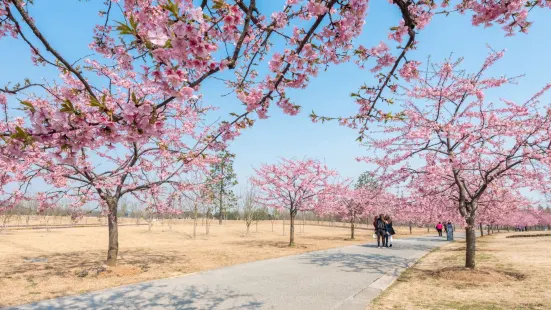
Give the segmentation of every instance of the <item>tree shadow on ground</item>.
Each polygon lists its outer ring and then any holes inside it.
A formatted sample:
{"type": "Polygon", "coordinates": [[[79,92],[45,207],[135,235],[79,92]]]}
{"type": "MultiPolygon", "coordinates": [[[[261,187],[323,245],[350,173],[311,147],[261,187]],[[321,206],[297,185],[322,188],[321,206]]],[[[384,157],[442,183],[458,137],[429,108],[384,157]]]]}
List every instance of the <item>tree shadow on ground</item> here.
{"type": "MultiPolygon", "coordinates": [[[[105,252],[94,251],[88,252],[73,252],[46,254],[30,257],[25,256],[20,259],[10,261],[0,268],[0,278],[23,277],[29,276],[47,278],[51,276],[75,276],[74,273],[81,270],[97,267],[105,264],[105,252]],[[40,259],[40,262],[28,262],[32,259],[40,259]]],[[[182,253],[163,253],[151,252],[137,249],[135,250],[126,250],[119,253],[119,264],[124,265],[130,265],[146,269],[153,265],[164,264],[171,264],[177,262],[184,262],[188,260],[182,253]]]]}
{"type": "Polygon", "coordinates": [[[300,258],[304,264],[313,264],[322,267],[336,266],[346,272],[366,272],[385,273],[395,268],[406,268],[411,260],[407,258],[377,254],[370,254],[348,253],[340,251],[336,252],[314,252],[303,255],[300,258]]]}
{"type": "MultiPolygon", "coordinates": [[[[232,245],[236,245],[248,247],[263,248],[280,248],[278,249],[293,248],[289,246],[289,242],[287,241],[277,241],[257,240],[247,240],[243,241],[237,241],[231,242],[232,245]]],[[[307,245],[297,244],[293,247],[295,248],[307,248],[307,245]]]]}
{"type": "Polygon", "coordinates": [[[260,309],[264,304],[248,294],[241,294],[229,289],[223,288],[210,289],[202,286],[190,286],[178,287],[154,283],[144,283],[140,284],[122,287],[108,291],[104,291],[43,301],[38,303],[9,308],[5,310],[47,309],[51,310],[66,309],[72,309],[76,310],[85,309],[101,310],[106,309],[173,309],[187,310],[202,309],[260,309]]]}

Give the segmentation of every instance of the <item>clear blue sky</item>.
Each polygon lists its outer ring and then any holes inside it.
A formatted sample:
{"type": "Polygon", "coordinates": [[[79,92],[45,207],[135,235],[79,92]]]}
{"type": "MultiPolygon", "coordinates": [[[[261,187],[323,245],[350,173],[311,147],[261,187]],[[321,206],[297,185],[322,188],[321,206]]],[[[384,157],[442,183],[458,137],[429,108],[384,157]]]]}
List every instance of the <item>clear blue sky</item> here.
{"type": "MultiPolygon", "coordinates": [[[[252,129],[246,131],[231,145],[230,150],[236,154],[235,169],[242,185],[252,173],[252,167],[256,167],[265,162],[274,162],[279,157],[314,157],[326,161],[329,166],[339,170],[343,176],[356,177],[368,167],[355,161],[356,157],[365,155],[365,151],[355,142],[356,132],[333,123],[313,124],[307,116],[314,109],[318,115],[349,115],[355,111],[355,105],[348,95],[364,82],[373,83],[369,70],[360,70],[354,63],[331,68],[312,81],[308,89],[291,92],[295,103],[303,105],[303,112],[295,117],[283,115],[275,105],[269,113],[269,119],[258,121],[252,129]]],[[[506,56],[490,71],[497,75],[506,74],[510,76],[526,74],[520,85],[495,95],[514,100],[526,99],[551,80],[550,37],[551,21],[549,10],[534,10],[530,18],[534,23],[528,35],[520,34],[513,37],[505,37],[499,26],[491,28],[472,27],[468,16],[455,15],[435,17],[432,23],[418,35],[418,50],[410,54],[409,59],[424,61],[429,54],[433,60],[441,60],[451,54],[465,57],[465,68],[474,70],[481,64],[487,53],[487,43],[495,49],[508,49],[506,56]]],[[[87,47],[91,39],[93,25],[100,22],[97,12],[103,0],[75,1],[49,0],[36,2],[30,9],[37,24],[54,47],[73,61],[90,53],[87,47]]],[[[51,70],[38,69],[30,65],[28,48],[19,42],[3,39],[0,43],[0,85],[28,77],[35,79],[52,76],[55,72],[51,70]]],[[[398,19],[397,9],[385,1],[372,1],[364,34],[360,39],[364,45],[371,46],[386,38],[389,27],[397,25],[398,19]]],[[[217,82],[208,82],[202,88],[206,104],[222,106],[220,114],[224,116],[231,111],[239,112],[243,109],[233,96],[222,97],[224,90],[217,82]]],[[[268,12],[283,5],[283,0],[261,1],[260,12],[268,12]]]]}

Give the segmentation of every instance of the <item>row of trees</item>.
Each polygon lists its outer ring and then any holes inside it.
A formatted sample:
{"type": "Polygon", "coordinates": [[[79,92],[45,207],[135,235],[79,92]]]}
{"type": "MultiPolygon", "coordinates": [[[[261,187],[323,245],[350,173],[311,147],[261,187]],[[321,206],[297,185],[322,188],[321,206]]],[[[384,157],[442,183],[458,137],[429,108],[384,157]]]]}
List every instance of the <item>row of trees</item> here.
{"type": "MultiPolygon", "coordinates": [[[[367,217],[371,218],[378,214],[391,215],[395,222],[419,225],[433,225],[438,222],[451,221],[465,227],[467,234],[466,267],[474,268],[475,231],[480,225],[495,226],[534,226],[549,227],[551,223],[551,211],[543,208],[533,209],[533,202],[520,194],[520,189],[525,187],[530,177],[542,177],[541,171],[532,171],[532,175],[528,174],[525,167],[521,170],[514,170],[510,165],[520,165],[522,159],[520,155],[515,156],[505,153],[504,157],[511,157],[515,164],[506,160],[486,169],[493,169],[497,175],[489,173],[485,176],[483,171],[476,171],[483,179],[490,178],[487,189],[481,190],[479,197],[463,196],[457,193],[452,176],[435,174],[443,170],[446,165],[437,166],[432,162],[422,170],[402,167],[385,171],[381,178],[376,179],[371,172],[363,173],[353,187],[349,180],[339,178],[338,173],[320,162],[312,159],[296,160],[283,159],[277,164],[264,164],[257,171],[252,180],[261,193],[257,199],[262,205],[286,211],[290,214],[290,246],[294,245],[294,222],[297,212],[311,211],[320,215],[336,215],[342,220],[350,223],[351,239],[355,237],[354,232],[355,224],[367,217]],[[400,196],[386,189],[398,182],[407,182],[404,192],[400,196]],[[463,201],[469,197],[475,200],[475,206],[470,205],[463,201]],[[511,177],[516,181],[522,177],[522,183],[514,183],[511,177]]],[[[478,149],[474,151],[480,161],[472,163],[470,158],[467,166],[462,167],[452,161],[449,174],[456,172],[461,186],[468,188],[467,193],[473,196],[473,187],[483,185],[464,178],[472,174],[476,166],[483,170],[483,164],[492,164],[490,154],[487,149],[478,149]]],[[[549,146],[549,137],[536,136],[534,129],[523,128],[532,135],[549,146]]],[[[459,137],[467,140],[471,138],[464,131],[459,137]]],[[[485,144],[481,141],[469,141],[469,147],[474,147],[477,142],[485,144]]],[[[384,165],[380,162],[381,169],[392,167],[392,163],[384,165]]],[[[402,142],[395,147],[402,150],[406,142],[402,142]]],[[[480,127],[476,127],[473,132],[480,133],[480,127]]],[[[493,131],[487,135],[495,139],[493,131]]],[[[494,144],[485,141],[491,149],[494,144]]],[[[527,164],[533,167],[533,163],[527,160],[527,164]]],[[[522,143],[522,139],[516,139],[517,143],[522,143]]],[[[411,126],[405,131],[410,134],[411,126]]],[[[529,126],[523,121],[521,126],[529,126]]],[[[473,113],[469,113],[469,118],[473,117],[473,113]]],[[[430,148],[437,148],[429,143],[430,148]]],[[[410,143],[415,140],[409,137],[410,143]]],[[[511,148],[519,148],[513,144],[511,148]]],[[[519,134],[520,128],[514,134],[519,134]]]]}

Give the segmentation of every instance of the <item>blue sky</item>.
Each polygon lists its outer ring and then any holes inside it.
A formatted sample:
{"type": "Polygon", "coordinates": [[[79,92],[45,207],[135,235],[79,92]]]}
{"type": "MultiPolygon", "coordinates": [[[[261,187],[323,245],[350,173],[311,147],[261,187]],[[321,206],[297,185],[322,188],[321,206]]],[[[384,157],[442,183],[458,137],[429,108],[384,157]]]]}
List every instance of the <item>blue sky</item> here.
{"type": "MultiPolygon", "coordinates": [[[[304,108],[302,113],[293,117],[285,115],[275,106],[270,110],[269,119],[258,121],[252,129],[244,131],[230,147],[230,151],[236,154],[235,169],[242,185],[253,172],[252,168],[266,162],[270,163],[276,161],[278,157],[313,157],[323,160],[331,167],[339,170],[342,175],[355,178],[367,168],[364,164],[356,162],[355,158],[366,154],[364,149],[356,142],[357,132],[333,123],[313,124],[307,116],[314,109],[318,115],[348,115],[354,113],[356,106],[348,95],[365,82],[374,84],[369,70],[359,70],[355,64],[347,64],[336,67],[332,67],[312,81],[308,89],[291,92],[293,100],[304,108]]],[[[424,61],[429,54],[433,60],[441,60],[451,55],[465,57],[465,69],[477,69],[487,54],[486,44],[497,50],[507,48],[506,56],[490,70],[495,75],[506,74],[510,76],[525,74],[518,86],[505,88],[498,94],[494,94],[494,99],[500,96],[513,100],[527,99],[551,80],[549,72],[551,65],[551,46],[548,30],[551,26],[548,10],[533,10],[530,18],[534,23],[528,35],[518,34],[513,37],[505,37],[499,26],[490,28],[472,27],[468,16],[453,14],[447,17],[440,15],[435,17],[432,23],[417,36],[418,49],[409,55],[409,59],[424,61]]],[[[100,21],[97,12],[103,0],[75,1],[49,0],[36,2],[30,9],[37,24],[54,47],[72,61],[91,53],[87,47],[91,39],[93,26],[100,21]]],[[[3,39],[0,43],[0,85],[4,85],[9,81],[20,81],[26,77],[37,79],[57,74],[51,70],[38,69],[30,64],[28,48],[19,42],[3,39]]],[[[387,38],[388,28],[396,25],[399,19],[397,9],[386,1],[371,1],[365,32],[359,40],[365,45],[370,47],[387,38]]],[[[221,106],[220,115],[225,116],[231,111],[238,112],[243,109],[233,96],[221,97],[225,92],[220,83],[208,82],[201,89],[205,96],[205,103],[221,106]]],[[[283,5],[283,0],[260,1],[260,12],[268,12],[283,5]]]]}

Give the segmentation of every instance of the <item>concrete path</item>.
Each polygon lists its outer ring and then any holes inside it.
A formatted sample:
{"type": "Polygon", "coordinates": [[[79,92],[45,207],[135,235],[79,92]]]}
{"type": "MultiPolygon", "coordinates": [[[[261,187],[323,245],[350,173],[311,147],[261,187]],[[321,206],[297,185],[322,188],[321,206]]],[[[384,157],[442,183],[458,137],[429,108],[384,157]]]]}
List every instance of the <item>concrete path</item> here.
{"type": "Polygon", "coordinates": [[[159,280],[124,286],[80,295],[64,297],[12,308],[11,309],[214,309],[298,309],[304,310],[343,309],[359,309],[364,310],[371,300],[392,283],[400,273],[433,248],[445,244],[445,238],[431,237],[418,237],[394,240],[393,248],[378,249],[373,244],[357,245],[237,265],[215,270],[180,277],[159,280]]]}

